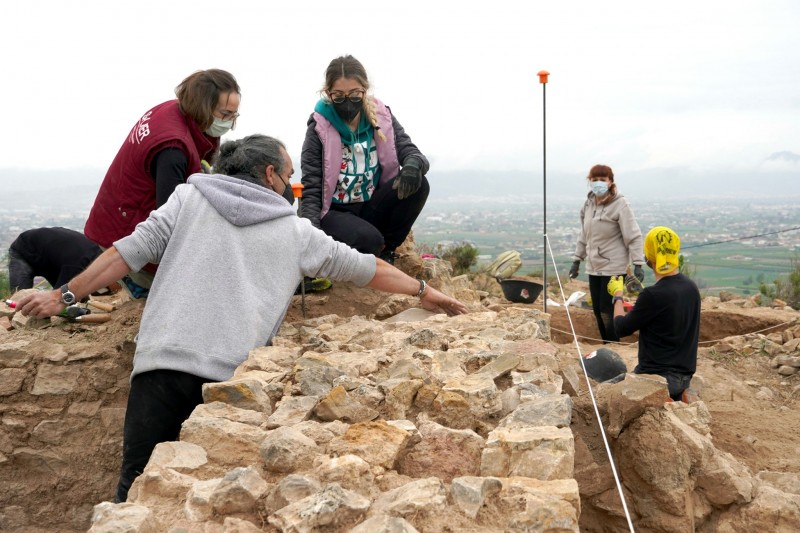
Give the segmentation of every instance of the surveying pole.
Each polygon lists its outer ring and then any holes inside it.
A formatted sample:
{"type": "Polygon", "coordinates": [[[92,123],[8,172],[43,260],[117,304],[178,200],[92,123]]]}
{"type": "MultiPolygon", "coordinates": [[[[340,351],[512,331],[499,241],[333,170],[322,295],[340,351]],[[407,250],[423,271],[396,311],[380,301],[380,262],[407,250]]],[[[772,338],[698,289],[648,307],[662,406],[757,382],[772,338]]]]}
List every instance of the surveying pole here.
{"type": "Polygon", "coordinates": [[[548,81],[549,71],[542,70],[538,72],[539,81],[542,86],[543,94],[543,246],[544,259],[543,264],[543,292],[544,312],[547,313],[547,254],[546,205],[547,201],[546,190],[547,192],[546,183],[546,85],[548,81]]]}

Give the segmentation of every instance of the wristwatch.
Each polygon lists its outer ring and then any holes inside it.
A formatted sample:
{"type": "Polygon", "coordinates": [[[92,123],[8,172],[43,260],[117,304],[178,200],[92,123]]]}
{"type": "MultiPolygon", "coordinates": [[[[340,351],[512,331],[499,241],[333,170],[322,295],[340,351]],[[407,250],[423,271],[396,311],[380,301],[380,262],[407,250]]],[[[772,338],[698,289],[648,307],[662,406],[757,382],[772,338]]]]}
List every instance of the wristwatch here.
{"type": "Polygon", "coordinates": [[[64,284],[61,288],[61,302],[68,306],[72,305],[76,303],[76,297],[73,292],[69,291],[68,284],[64,284]]]}
{"type": "Polygon", "coordinates": [[[614,296],[612,299],[612,305],[615,305],[617,301],[620,301],[624,303],[624,298],[621,296],[614,296]]]}
{"type": "Polygon", "coordinates": [[[423,298],[422,297],[425,292],[427,285],[427,284],[424,280],[420,279],[418,279],[419,283],[420,284],[418,293],[415,295],[419,298],[423,298]]]}

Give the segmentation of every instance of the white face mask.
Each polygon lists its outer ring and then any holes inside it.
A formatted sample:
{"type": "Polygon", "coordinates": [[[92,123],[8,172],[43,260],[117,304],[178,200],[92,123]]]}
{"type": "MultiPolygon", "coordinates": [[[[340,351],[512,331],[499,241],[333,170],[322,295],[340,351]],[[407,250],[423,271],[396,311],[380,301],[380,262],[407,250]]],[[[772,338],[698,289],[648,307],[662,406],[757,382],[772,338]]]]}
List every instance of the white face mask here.
{"type": "Polygon", "coordinates": [[[607,193],[609,188],[608,185],[605,181],[592,181],[590,184],[591,189],[594,194],[599,197],[603,196],[607,193]]]}
{"type": "Polygon", "coordinates": [[[207,134],[212,137],[220,137],[229,131],[230,131],[233,125],[233,120],[227,120],[227,121],[214,117],[214,120],[212,124],[205,132],[207,134]]]}

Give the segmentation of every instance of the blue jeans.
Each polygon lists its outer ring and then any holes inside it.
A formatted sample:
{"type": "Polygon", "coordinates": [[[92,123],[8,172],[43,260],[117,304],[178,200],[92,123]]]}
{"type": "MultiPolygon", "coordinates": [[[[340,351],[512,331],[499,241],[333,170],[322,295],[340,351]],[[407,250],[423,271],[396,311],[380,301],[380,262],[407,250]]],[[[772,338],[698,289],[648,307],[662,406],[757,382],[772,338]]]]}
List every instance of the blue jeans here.
{"type": "Polygon", "coordinates": [[[671,372],[662,374],[667,380],[668,388],[670,396],[673,401],[682,401],[682,394],[689,386],[692,379],[692,375],[687,375],[671,372]]]}

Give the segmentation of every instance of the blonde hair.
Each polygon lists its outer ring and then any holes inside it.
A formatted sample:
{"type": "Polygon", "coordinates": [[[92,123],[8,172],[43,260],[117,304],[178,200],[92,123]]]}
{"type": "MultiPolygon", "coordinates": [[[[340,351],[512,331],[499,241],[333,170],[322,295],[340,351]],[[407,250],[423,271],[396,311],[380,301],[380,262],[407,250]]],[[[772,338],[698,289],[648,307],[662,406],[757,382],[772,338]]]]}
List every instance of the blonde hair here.
{"type": "MultiPolygon", "coordinates": [[[[326,70],[325,77],[325,84],[322,90],[323,94],[327,94],[338,79],[345,78],[355,80],[364,87],[365,91],[368,91],[370,86],[365,69],[361,63],[351,55],[347,55],[338,57],[331,61],[326,70]]],[[[368,120],[375,130],[379,138],[384,142],[387,140],[384,134],[380,129],[378,122],[377,112],[374,97],[367,93],[362,101],[362,108],[368,120]]]]}

